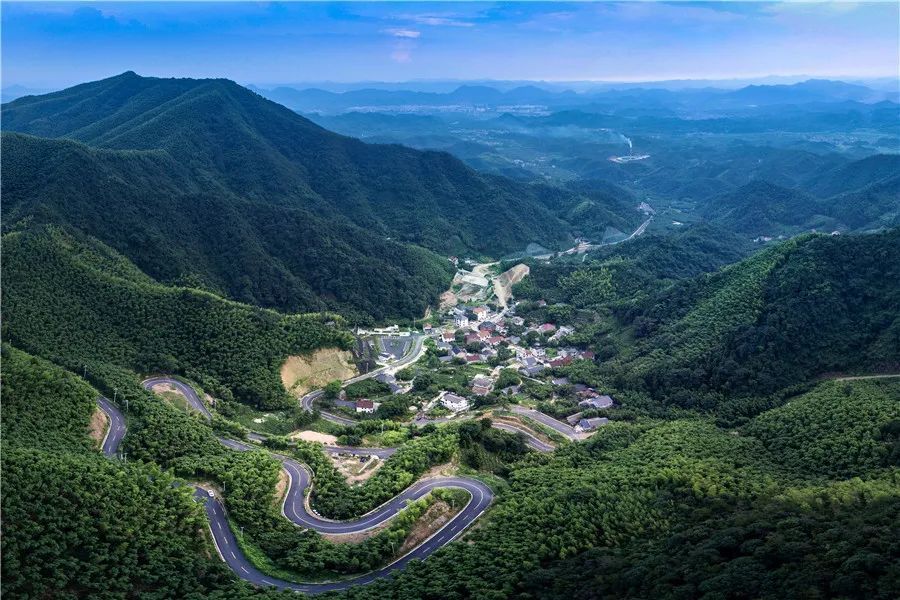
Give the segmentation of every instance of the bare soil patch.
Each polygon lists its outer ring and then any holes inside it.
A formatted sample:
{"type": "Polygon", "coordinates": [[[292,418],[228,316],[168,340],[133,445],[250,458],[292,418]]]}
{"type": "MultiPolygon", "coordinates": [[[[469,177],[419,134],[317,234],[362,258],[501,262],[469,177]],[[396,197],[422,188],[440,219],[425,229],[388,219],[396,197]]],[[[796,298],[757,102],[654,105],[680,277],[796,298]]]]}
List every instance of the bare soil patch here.
{"type": "Polygon", "coordinates": [[[458,470],[458,464],[454,462],[450,462],[436,465],[424,473],[419,479],[434,477],[448,477],[456,475],[458,470]]]}
{"type": "Polygon", "coordinates": [[[439,306],[441,310],[455,306],[458,302],[456,295],[451,291],[449,290],[444,292],[440,296],[440,302],[439,306]]]}
{"type": "Polygon", "coordinates": [[[289,477],[286,471],[280,469],[279,474],[279,479],[276,485],[275,496],[276,504],[280,506],[285,496],[289,483],[289,477]]]}
{"type": "Polygon", "coordinates": [[[181,394],[177,387],[169,383],[156,383],[151,387],[151,391],[157,394],[168,393],[176,393],[181,394]]]}
{"type": "Polygon", "coordinates": [[[462,508],[456,509],[451,508],[449,504],[441,500],[433,503],[417,521],[402,545],[398,554],[402,556],[423,542],[447,523],[462,508]]]}
{"type": "Polygon", "coordinates": [[[304,441],[317,442],[327,445],[337,445],[337,437],[332,435],[308,430],[292,432],[288,437],[293,440],[299,439],[304,441]]]}
{"type": "Polygon", "coordinates": [[[329,454],[330,458],[339,472],[345,477],[349,484],[353,485],[361,483],[370,478],[373,474],[379,470],[385,461],[373,456],[368,457],[344,456],[329,454]]]}
{"type": "Polygon", "coordinates": [[[508,301],[511,296],[511,290],[512,286],[521,281],[530,273],[530,267],[524,264],[520,264],[514,266],[494,279],[493,283],[494,291],[499,303],[502,307],[506,307],[508,301]]]}
{"type": "Polygon", "coordinates": [[[99,408],[95,408],[90,421],[89,428],[89,434],[90,438],[96,441],[99,448],[102,444],[109,425],[109,420],[106,414],[99,408]]]}
{"type": "Polygon", "coordinates": [[[345,351],[334,348],[324,348],[316,351],[309,355],[288,357],[282,366],[280,372],[282,382],[285,388],[297,396],[301,396],[313,389],[321,387],[333,380],[345,380],[357,375],[357,370],[352,361],[352,355],[349,351],[345,351]]]}

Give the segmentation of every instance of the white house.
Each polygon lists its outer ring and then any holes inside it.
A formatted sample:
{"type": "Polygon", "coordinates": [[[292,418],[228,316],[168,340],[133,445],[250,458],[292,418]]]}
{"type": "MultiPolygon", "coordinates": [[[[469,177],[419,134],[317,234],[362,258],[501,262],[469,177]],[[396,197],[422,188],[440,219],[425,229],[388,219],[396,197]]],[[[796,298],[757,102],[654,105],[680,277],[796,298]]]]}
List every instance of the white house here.
{"type": "Polygon", "coordinates": [[[452,393],[446,393],[441,399],[441,404],[449,410],[453,412],[460,412],[469,409],[469,403],[467,399],[452,393]]]}

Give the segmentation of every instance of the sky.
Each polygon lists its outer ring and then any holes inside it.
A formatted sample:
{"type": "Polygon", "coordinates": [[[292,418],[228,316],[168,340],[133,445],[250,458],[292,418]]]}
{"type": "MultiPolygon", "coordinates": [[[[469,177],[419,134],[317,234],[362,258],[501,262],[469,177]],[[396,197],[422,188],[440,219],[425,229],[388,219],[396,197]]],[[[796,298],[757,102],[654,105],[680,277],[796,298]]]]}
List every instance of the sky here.
{"type": "Polygon", "coordinates": [[[337,81],[481,80],[616,81],[748,78],[772,75],[796,75],[868,78],[899,74],[900,2],[873,3],[662,2],[530,3],[434,2],[419,3],[183,2],[73,2],[21,3],[2,1],[2,84],[52,89],[132,70],[142,75],[172,77],[225,77],[247,84],[337,81]]]}

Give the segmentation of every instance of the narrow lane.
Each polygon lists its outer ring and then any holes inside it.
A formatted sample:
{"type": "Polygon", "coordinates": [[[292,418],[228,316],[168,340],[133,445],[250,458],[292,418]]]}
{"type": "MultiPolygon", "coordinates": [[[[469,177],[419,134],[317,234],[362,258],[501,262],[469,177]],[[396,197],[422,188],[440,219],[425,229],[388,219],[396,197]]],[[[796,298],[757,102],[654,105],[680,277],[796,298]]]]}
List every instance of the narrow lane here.
{"type": "Polygon", "coordinates": [[[508,432],[522,434],[525,438],[527,445],[538,452],[552,452],[556,447],[541,440],[528,431],[524,429],[511,424],[500,422],[492,421],[492,427],[508,432]]]}
{"type": "Polygon", "coordinates": [[[101,449],[104,455],[108,457],[115,457],[127,430],[124,416],[120,410],[107,398],[100,396],[97,400],[100,409],[105,413],[108,418],[109,422],[107,431],[101,445],[101,449]]]}
{"type": "Polygon", "coordinates": [[[515,405],[511,407],[513,413],[529,417],[550,428],[571,440],[575,441],[579,439],[577,434],[574,428],[542,412],[519,405],[515,405]]]}

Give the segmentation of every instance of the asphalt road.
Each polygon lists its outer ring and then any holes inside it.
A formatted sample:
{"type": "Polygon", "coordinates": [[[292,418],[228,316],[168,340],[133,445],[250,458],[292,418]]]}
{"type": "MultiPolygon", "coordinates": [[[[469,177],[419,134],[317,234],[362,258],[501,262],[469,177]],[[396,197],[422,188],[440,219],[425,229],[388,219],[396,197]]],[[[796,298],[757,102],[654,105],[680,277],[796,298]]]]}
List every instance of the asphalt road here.
{"type": "Polygon", "coordinates": [[[536,410],[518,405],[511,407],[512,412],[529,417],[551,428],[569,439],[574,441],[579,439],[574,429],[569,425],[536,410]]]}
{"type": "Polygon", "coordinates": [[[153,386],[159,384],[166,384],[174,386],[177,389],[186,397],[188,402],[192,407],[203,415],[207,420],[211,420],[211,414],[205,403],[199,397],[194,389],[190,386],[176,379],[165,377],[152,377],[141,382],[144,388],[151,391],[153,386]]]}
{"type": "Polygon", "coordinates": [[[525,429],[506,423],[496,422],[492,422],[492,427],[495,428],[512,433],[517,433],[522,434],[525,438],[527,445],[538,452],[552,452],[556,447],[541,440],[525,429]]]}
{"type": "Polygon", "coordinates": [[[120,410],[105,397],[100,396],[97,401],[100,408],[107,416],[109,420],[109,426],[101,446],[103,454],[109,457],[115,457],[127,430],[124,417],[120,410]]]}
{"type": "MultiPolygon", "coordinates": [[[[282,509],[283,515],[299,526],[330,534],[350,534],[368,530],[392,519],[410,502],[421,498],[434,489],[451,488],[466,490],[472,497],[464,508],[435,533],[407,554],[381,569],[350,579],[327,583],[298,584],[267,576],[253,567],[240,549],[221,502],[204,489],[197,487],[193,497],[204,503],[215,545],[220,556],[239,577],[255,585],[283,588],[312,594],[343,589],[388,577],[414,559],[424,559],[457,537],[487,509],[493,500],[493,494],[489,487],[478,480],[464,477],[439,477],[420,480],[393,498],[359,518],[347,521],[335,521],[323,518],[308,510],[305,503],[307,491],[312,485],[312,474],[303,464],[285,456],[276,454],[289,476],[289,483],[282,509]]],[[[98,397],[98,405],[109,418],[109,429],[101,445],[105,456],[114,457],[127,430],[123,413],[105,397],[98,397]]],[[[163,377],[154,377],[144,381],[143,386],[149,390],[157,383],[171,384],[180,390],[194,407],[210,419],[210,413],[191,387],[177,380],[163,377]]],[[[373,449],[336,447],[332,446],[325,449],[334,453],[358,452],[372,453],[385,458],[397,450],[392,448],[373,449]]],[[[259,449],[256,445],[220,437],[220,443],[236,451],[259,449]]]]}
{"type": "MultiPolygon", "coordinates": [[[[276,454],[289,476],[290,483],[281,510],[287,518],[299,526],[330,534],[350,534],[368,530],[390,520],[410,502],[420,498],[437,488],[450,488],[463,489],[471,495],[469,503],[437,532],[406,555],[382,569],[351,579],[332,583],[298,584],[266,576],[252,567],[238,547],[235,537],[229,526],[224,508],[219,500],[210,496],[205,490],[194,495],[205,502],[212,534],[219,553],[228,565],[242,578],[256,585],[266,585],[312,593],[331,591],[367,583],[385,577],[402,568],[412,559],[423,559],[459,535],[487,509],[494,498],[490,488],[478,480],[462,477],[439,477],[420,480],[390,500],[359,518],[346,521],[335,521],[323,518],[308,510],[305,503],[307,491],[311,484],[311,474],[303,464],[284,456],[276,454]]],[[[220,437],[221,444],[238,451],[253,450],[256,446],[220,437]]]]}

